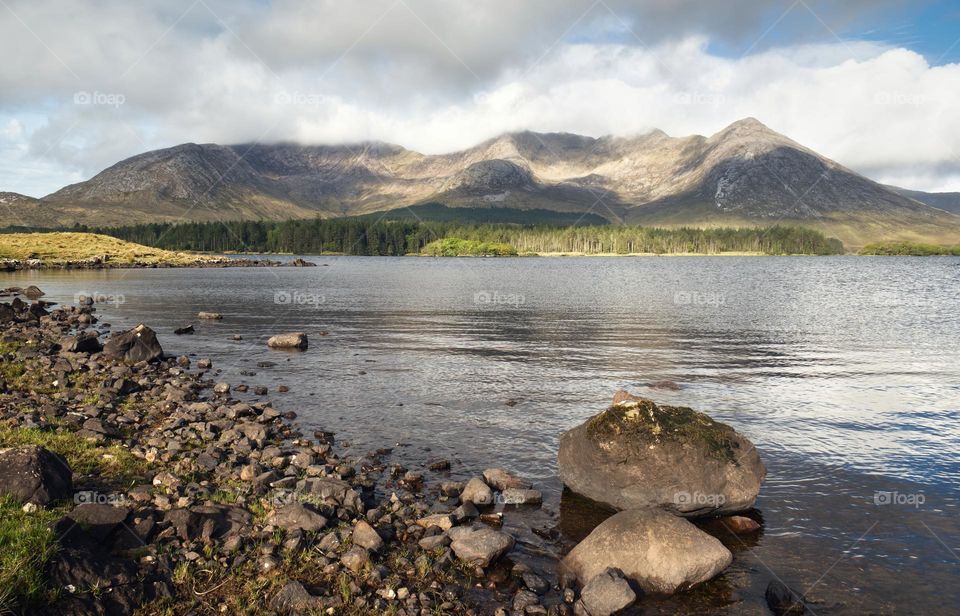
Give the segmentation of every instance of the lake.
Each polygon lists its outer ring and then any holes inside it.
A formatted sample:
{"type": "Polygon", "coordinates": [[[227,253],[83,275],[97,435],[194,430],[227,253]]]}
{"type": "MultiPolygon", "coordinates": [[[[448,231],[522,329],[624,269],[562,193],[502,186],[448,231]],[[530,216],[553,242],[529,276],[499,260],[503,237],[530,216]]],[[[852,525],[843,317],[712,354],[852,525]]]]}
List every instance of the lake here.
{"type": "Polygon", "coordinates": [[[960,258],[708,257],[456,259],[348,257],[306,257],[321,267],[16,272],[0,275],[0,286],[37,284],[51,301],[72,302],[76,293],[104,296],[97,313],[116,330],[142,321],[155,329],[166,352],[212,358],[222,381],[291,388],[270,398],[278,409],[297,411],[302,428],[333,430],[346,455],[359,456],[376,447],[395,447],[388,460],[415,469],[438,457],[451,459],[453,477],[468,477],[494,464],[528,477],[546,494],[542,510],[507,511],[506,523],[520,538],[519,555],[541,565],[568,548],[603,517],[558,484],[555,454],[560,433],[605,408],[619,387],[664,403],[693,407],[737,428],[755,442],[770,472],[756,505],[765,523],[761,536],[749,540],[723,539],[735,554],[734,566],[704,587],[668,600],[642,600],[643,613],[764,613],[763,591],[770,580],[778,578],[809,596],[817,614],[957,612],[960,608],[960,520],[958,508],[960,461],[960,258]],[[310,334],[309,350],[291,353],[266,348],[267,336],[295,329],[310,334]],[[222,312],[223,321],[197,321],[198,311],[222,312]],[[175,337],[172,329],[192,323],[197,334],[175,337]],[[659,381],[674,381],[678,390],[648,387],[659,381]]]}

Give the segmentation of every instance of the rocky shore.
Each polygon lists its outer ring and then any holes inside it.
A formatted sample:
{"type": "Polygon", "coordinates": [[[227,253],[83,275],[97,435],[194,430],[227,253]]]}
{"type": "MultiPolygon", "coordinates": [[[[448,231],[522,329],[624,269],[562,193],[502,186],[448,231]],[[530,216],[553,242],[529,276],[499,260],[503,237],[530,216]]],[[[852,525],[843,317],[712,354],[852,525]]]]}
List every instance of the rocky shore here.
{"type": "MultiPolygon", "coordinates": [[[[561,442],[561,475],[569,486],[581,480],[620,486],[590,496],[624,510],[601,524],[548,575],[511,556],[518,540],[503,528],[496,503],[540,505],[543,496],[533,485],[503,469],[488,468],[465,482],[451,481],[449,460],[437,460],[422,474],[388,462],[389,447],[349,458],[340,454],[333,431],[304,434],[292,424],[296,413],[275,408],[256,387],[257,399],[238,400],[230,384],[216,380],[216,366],[209,358],[167,357],[147,325],[111,334],[91,304],[56,308],[41,301],[42,291],[31,287],[0,306],[0,520],[1,565],[0,611],[30,614],[250,614],[269,613],[380,614],[533,614],[602,616],[630,608],[641,596],[679,593],[720,573],[733,559],[728,550],[684,516],[728,514],[751,507],[765,472],[748,440],[705,416],[620,394],[609,409],[566,434],[561,442]],[[696,472],[690,488],[670,477],[673,499],[641,471],[648,464],[674,464],[677,460],[714,469],[696,472]],[[611,470],[599,462],[612,442],[633,457],[634,468],[611,470]],[[733,492],[700,503],[699,491],[732,485],[733,492]]],[[[719,518],[732,532],[753,533],[759,528],[749,517],[719,518]]],[[[801,605],[788,589],[776,589],[777,614],[801,605]]]]}
{"type": "Polygon", "coordinates": [[[289,261],[281,261],[258,258],[235,258],[202,256],[198,256],[193,260],[186,260],[175,262],[128,262],[114,261],[105,256],[101,256],[85,259],[52,262],[41,259],[0,259],[0,271],[43,270],[55,269],[60,270],[130,269],[202,268],[255,267],[311,267],[317,264],[299,258],[289,261]]]}

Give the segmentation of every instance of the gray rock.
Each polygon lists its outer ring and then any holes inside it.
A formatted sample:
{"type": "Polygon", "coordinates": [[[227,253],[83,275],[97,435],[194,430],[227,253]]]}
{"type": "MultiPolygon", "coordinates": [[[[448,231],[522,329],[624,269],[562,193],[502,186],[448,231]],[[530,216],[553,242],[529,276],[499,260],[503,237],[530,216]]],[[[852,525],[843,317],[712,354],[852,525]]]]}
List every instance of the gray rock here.
{"type": "Polygon", "coordinates": [[[636,593],[630,588],[629,584],[620,571],[616,569],[608,569],[602,573],[596,576],[585,585],[581,594],[581,600],[586,611],[592,616],[608,616],[631,605],[636,599],[636,593]]]}
{"type": "Polygon", "coordinates": [[[362,570],[369,562],[369,553],[364,549],[355,545],[345,552],[341,557],[341,563],[348,569],[356,573],[362,570]]]}
{"type": "Polygon", "coordinates": [[[451,548],[458,558],[471,564],[485,567],[511,550],[515,544],[512,536],[485,526],[478,527],[458,527],[450,529],[447,533],[451,540],[451,548]]]}
{"type": "Polygon", "coordinates": [[[135,363],[143,361],[151,362],[163,358],[163,351],[153,330],[142,324],[140,324],[130,330],[123,332],[116,333],[109,337],[103,346],[103,355],[112,359],[135,363]]]}
{"type": "Polygon", "coordinates": [[[480,477],[469,479],[461,494],[461,502],[470,502],[479,506],[489,505],[493,503],[494,498],[492,490],[480,477]]]}
{"type": "Polygon", "coordinates": [[[319,598],[310,595],[301,583],[296,581],[291,581],[286,584],[271,600],[269,604],[270,608],[280,613],[297,612],[308,612],[320,606],[321,602],[319,598]]]}
{"type": "Polygon", "coordinates": [[[210,320],[222,320],[224,316],[220,313],[210,312],[199,312],[197,316],[199,319],[210,320]]]}
{"type": "Polygon", "coordinates": [[[0,450],[0,493],[8,494],[21,503],[32,503],[42,507],[54,501],[70,497],[72,493],[72,471],[63,457],[39,446],[27,446],[0,450]]]}
{"type": "Polygon", "coordinates": [[[620,402],[562,435],[558,458],[560,475],[564,484],[575,492],[619,509],[658,507],[689,517],[742,511],[752,507],[767,471],[752,443],[733,429],[689,408],[660,406],[649,400],[618,395],[620,402]]]}
{"type": "Polygon", "coordinates": [[[328,521],[325,517],[313,510],[308,508],[300,503],[290,503],[279,508],[272,513],[268,521],[272,525],[281,527],[288,531],[299,529],[308,532],[316,532],[326,527],[328,521]]]}
{"type": "Polygon", "coordinates": [[[576,575],[581,584],[586,584],[609,568],[618,568],[627,577],[636,581],[644,591],[663,594],[670,594],[710,579],[725,569],[732,561],[732,555],[718,540],[702,531],[685,519],[658,509],[641,509],[621,512],[609,518],[598,526],[562,560],[561,568],[576,575]]]}
{"type": "Polygon", "coordinates": [[[383,540],[376,530],[371,525],[365,521],[358,521],[353,531],[353,543],[368,550],[377,551],[382,548],[384,544],[383,540]]]}
{"type": "Polygon", "coordinates": [[[507,488],[501,494],[501,499],[504,504],[519,505],[538,505],[542,504],[542,494],[540,491],[531,489],[507,488]]]}
{"type": "Polygon", "coordinates": [[[272,348],[287,348],[306,349],[308,345],[308,338],[306,334],[302,332],[292,332],[273,336],[268,339],[267,345],[272,348]]]}
{"type": "Polygon", "coordinates": [[[518,478],[502,468],[490,468],[483,471],[483,476],[484,480],[488,485],[497,490],[502,491],[509,488],[524,489],[531,487],[529,483],[523,480],[518,478]]]}

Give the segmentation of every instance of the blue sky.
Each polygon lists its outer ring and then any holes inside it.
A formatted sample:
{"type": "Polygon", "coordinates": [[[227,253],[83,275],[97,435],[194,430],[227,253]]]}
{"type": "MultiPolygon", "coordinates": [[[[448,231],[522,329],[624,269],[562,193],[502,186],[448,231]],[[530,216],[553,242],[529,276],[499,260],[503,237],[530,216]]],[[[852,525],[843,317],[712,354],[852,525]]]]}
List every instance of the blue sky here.
{"type": "Polygon", "coordinates": [[[3,0],[0,13],[0,155],[0,189],[40,196],[89,177],[118,160],[146,150],[189,142],[272,142],[333,143],[377,139],[432,153],[464,148],[502,132],[523,129],[630,135],[658,128],[674,135],[709,134],[742,117],[752,116],[823,154],[880,181],[929,190],[960,190],[960,3],[877,0],[732,0],[710,3],[688,0],[486,0],[369,0],[363,3],[242,0],[175,0],[132,3],[115,0],[3,0]]]}

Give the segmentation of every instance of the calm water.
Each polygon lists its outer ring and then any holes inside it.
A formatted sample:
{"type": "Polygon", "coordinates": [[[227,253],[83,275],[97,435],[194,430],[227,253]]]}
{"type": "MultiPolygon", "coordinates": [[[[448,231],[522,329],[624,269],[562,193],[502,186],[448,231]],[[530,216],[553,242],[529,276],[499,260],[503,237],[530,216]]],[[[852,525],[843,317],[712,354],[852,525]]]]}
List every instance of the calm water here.
{"type": "Polygon", "coordinates": [[[960,488],[960,258],[585,258],[463,259],[312,257],[317,268],[32,272],[0,275],[0,286],[37,284],[55,301],[71,302],[76,292],[117,296],[123,303],[99,305],[99,314],[116,329],[143,321],[156,329],[166,352],[212,357],[227,382],[290,386],[290,393],[272,395],[276,407],[298,411],[303,428],[331,428],[353,456],[397,443],[391,458],[413,468],[436,456],[454,460],[453,476],[467,476],[495,463],[527,476],[546,492],[541,511],[507,511],[507,522],[522,539],[520,556],[541,565],[583,535],[598,516],[562,490],[555,475],[558,434],[604,408],[617,388],[700,409],[744,432],[757,445],[770,471],[757,505],[766,525],[760,539],[727,541],[737,558],[729,571],[700,590],[664,602],[644,601],[643,613],[764,613],[762,591],[776,577],[808,594],[816,614],[960,612],[960,488]],[[263,345],[267,335],[301,329],[311,336],[305,353],[274,352],[263,345]],[[200,309],[225,313],[222,322],[195,321],[200,309]],[[649,382],[675,380],[681,390],[650,389],[649,382]],[[195,336],[173,336],[172,329],[194,323],[195,336]],[[547,540],[531,530],[556,531],[547,540]]]}

